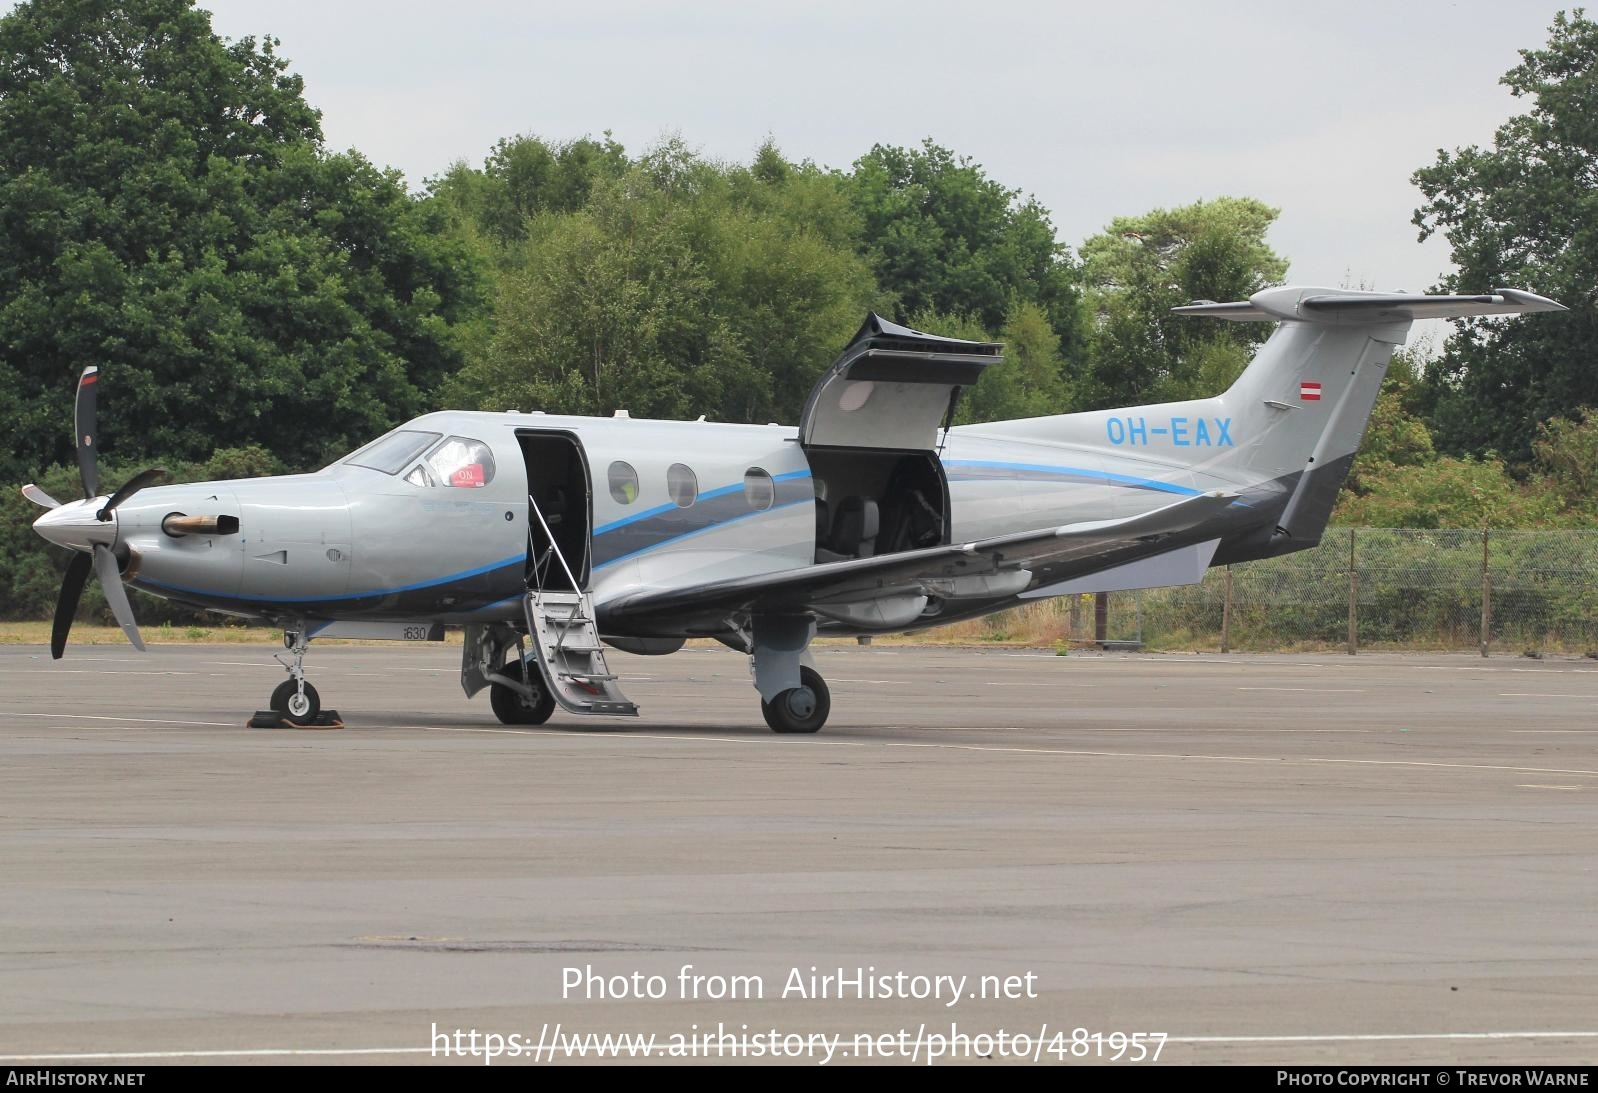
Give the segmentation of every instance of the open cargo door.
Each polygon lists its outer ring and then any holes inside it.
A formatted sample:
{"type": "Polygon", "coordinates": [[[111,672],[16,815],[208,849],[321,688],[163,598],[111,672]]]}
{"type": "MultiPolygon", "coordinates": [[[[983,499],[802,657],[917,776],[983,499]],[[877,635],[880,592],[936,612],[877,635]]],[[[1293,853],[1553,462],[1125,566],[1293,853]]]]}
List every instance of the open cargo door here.
{"type": "Polygon", "coordinates": [[[1001,345],[938,337],[891,323],[872,313],[836,362],[827,371],[811,391],[800,422],[800,441],[806,447],[840,447],[931,451],[937,446],[938,429],[951,421],[960,393],[978,380],[985,368],[1002,361],[1001,345]]]}
{"type": "Polygon", "coordinates": [[[948,488],[936,450],[940,428],[950,425],[961,393],[978,380],[986,368],[1001,361],[1001,345],[942,338],[890,323],[873,313],[811,392],[801,420],[799,437],[810,465],[816,493],[816,562],[822,563],[936,546],[949,542],[948,488]]]}

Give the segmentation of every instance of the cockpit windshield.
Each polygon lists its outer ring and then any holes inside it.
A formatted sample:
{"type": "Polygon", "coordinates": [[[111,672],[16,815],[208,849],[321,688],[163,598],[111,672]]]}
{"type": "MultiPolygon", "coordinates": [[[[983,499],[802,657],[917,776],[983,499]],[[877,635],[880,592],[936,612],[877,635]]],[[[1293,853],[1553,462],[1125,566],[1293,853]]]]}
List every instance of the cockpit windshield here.
{"type": "Polygon", "coordinates": [[[383,437],[346,458],[344,463],[376,470],[392,475],[397,474],[408,466],[414,458],[440,438],[440,433],[405,430],[399,430],[383,437]]]}

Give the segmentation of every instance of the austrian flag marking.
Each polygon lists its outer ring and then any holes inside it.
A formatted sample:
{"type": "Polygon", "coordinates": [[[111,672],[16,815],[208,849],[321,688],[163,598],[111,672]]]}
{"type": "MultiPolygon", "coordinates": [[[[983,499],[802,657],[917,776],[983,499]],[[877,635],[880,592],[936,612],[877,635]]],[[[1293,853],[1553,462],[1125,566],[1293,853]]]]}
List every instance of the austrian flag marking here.
{"type": "Polygon", "coordinates": [[[1301,400],[1308,401],[1317,401],[1321,399],[1322,395],[1322,384],[1318,382],[1305,381],[1301,382],[1300,395],[1301,400]]]}

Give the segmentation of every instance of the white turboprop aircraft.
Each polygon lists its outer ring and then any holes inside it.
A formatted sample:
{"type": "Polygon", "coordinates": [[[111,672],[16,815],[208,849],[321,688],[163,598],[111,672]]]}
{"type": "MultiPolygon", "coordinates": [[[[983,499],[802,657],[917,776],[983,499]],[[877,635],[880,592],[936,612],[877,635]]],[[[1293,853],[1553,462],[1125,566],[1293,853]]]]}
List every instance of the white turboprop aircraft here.
{"type": "Polygon", "coordinates": [[[815,733],[827,719],[831,698],[807,651],[816,634],[858,635],[919,629],[1059,595],[1198,582],[1207,567],[1278,555],[1317,544],[1360,442],[1390,358],[1415,319],[1565,310],[1546,298],[1507,288],[1476,296],[1403,295],[1282,286],[1238,303],[1201,302],[1175,310],[1195,317],[1280,323],[1232,388],[1210,399],[950,427],[959,395],[1001,360],[999,345],[943,339],[871,317],[812,390],[797,427],[522,414],[441,412],[419,417],[315,474],[161,486],[149,470],[108,496],[100,495],[95,460],[95,368],[77,386],[76,435],[85,500],[60,504],[32,485],[23,492],[47,510],[34,525],[46,540],[74,549],[57,608],[51,652],[61,656],[81,589],[92,567],[131,642],[143,648],[122,583],[196,607],[272,622],[284,629],[289,674],[270,701],[292,724],[314,722],[322,707],[302,668],[308,642],[321,635],[441,641],[446,625],[465,627],[462,682],[468,697],[486,688],[502,722],[543,723],[558,705],[573,714],[635,715],[606,665],[603,644],[640,654],[671,654],[690,637],[713,637],[749,655],[764,717],[775,732],[815,733]]]}

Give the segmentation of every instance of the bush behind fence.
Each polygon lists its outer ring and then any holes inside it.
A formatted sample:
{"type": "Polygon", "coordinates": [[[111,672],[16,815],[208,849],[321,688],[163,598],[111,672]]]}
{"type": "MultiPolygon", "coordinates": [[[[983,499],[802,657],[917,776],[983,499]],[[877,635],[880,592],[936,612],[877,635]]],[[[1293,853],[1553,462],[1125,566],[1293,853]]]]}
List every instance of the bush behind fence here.
{"type": "MultiPolygon", "coordinates": [[[[1583,653],[1598,650],[1598,530],[1505,531],[1400,529],[1330,529],[1318,547],[1278,558],[1230,566],[1230,606],[1227,569],[1212,569],[1198,585],[1111,594],[1105,639],[1138,642],[1151,649],[1221,649],[1264,651],[1348,646],[1351,634],[1358,648],[1480,650],[1483,639],[1484,605],[1489,652],[1583,653]]],[[[975,636],[1084,641],[1095,638],[1091,596],[1073,605],[1069,598],[1017,609],[980,624],[975,636]]]]}

